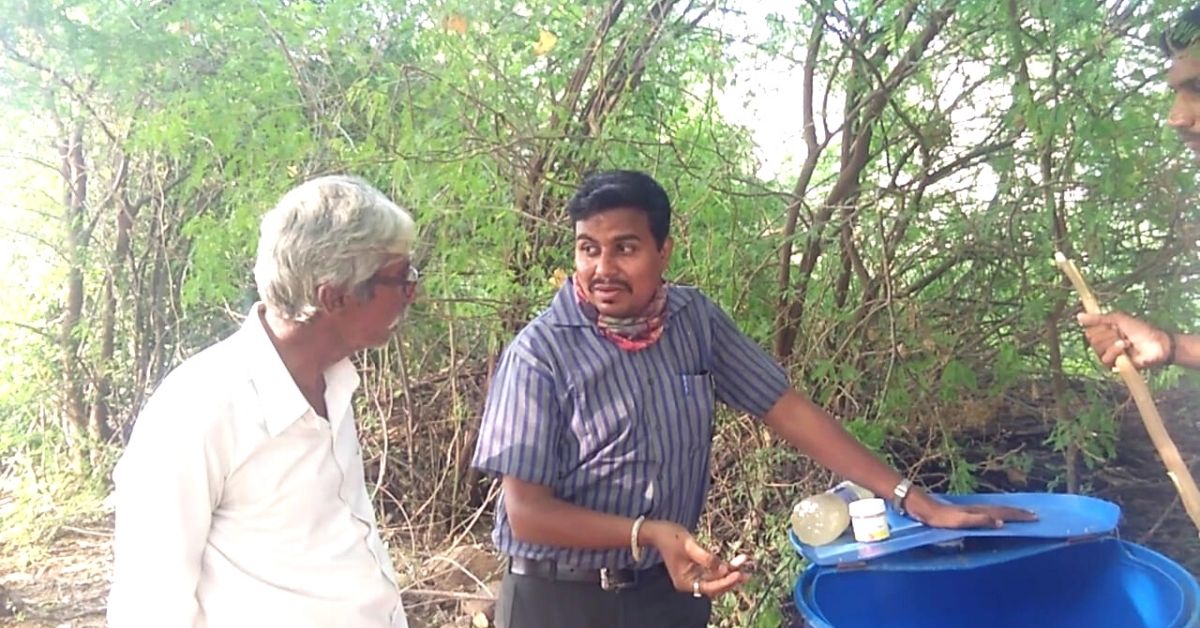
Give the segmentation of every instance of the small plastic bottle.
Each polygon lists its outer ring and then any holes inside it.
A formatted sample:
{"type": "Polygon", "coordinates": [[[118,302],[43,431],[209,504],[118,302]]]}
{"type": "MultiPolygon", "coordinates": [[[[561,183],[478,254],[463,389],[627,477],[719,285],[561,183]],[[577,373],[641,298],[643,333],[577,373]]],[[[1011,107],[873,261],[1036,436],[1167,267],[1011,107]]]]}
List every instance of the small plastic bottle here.
{"type": "Polygon", "coordinates": [[[793,508],[790,518],[793,531],[801,542],[811,546],[819,546],[831,543],[843,534],[850,525],[850,517],[849,504],[858,500],[874,497],[871,492],[846,480],[826,492],[810,496],[797,503],[793,508]]]}
{"type": "Polygon", "coordinates": [[[856,500],[847,507],[852,522],[855,539],[859,542],[866,543],[881,541],[887,539],[890,535],[890,530],[886,518],[886,506],[884,500],[876,498],[856,500]]]}

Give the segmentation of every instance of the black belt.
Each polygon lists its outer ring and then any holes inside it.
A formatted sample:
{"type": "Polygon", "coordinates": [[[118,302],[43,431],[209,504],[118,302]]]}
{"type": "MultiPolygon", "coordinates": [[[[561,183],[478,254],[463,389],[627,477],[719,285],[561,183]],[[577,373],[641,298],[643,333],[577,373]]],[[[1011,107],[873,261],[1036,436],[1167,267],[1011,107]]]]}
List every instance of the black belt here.
{"type": "Polygon", "coordinates": [[[557,581],[589,583],[599,585],[602,590],[614,592],[635,588],[646,582],[669,576],[664,564],[660,563],[654,566],[641,570],[604,568],[598,569],[585,569],[562,564],[552,559],[535,560],[518,557],[510,557],[508,571],[513,574],[540,578],[557,581]]]}

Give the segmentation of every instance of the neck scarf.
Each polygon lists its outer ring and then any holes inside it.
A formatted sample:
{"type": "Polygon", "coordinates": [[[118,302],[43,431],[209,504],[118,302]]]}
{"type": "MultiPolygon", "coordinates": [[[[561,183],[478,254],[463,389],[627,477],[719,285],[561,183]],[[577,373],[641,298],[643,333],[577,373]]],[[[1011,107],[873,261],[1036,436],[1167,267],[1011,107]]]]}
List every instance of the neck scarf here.
{"type": "Polygon", "coordinates": [[[620,318],[602,315],[584,292],[577,277],[573,281],[576,300],[585,316],[596,324],[601,335],[614,343],[622,350],[632,352],[643,350],[653,345],[661,336],[664,328],[667,296],[667,283],[660,284],[654,296],[643,311],[632,317],[620,318]]]}

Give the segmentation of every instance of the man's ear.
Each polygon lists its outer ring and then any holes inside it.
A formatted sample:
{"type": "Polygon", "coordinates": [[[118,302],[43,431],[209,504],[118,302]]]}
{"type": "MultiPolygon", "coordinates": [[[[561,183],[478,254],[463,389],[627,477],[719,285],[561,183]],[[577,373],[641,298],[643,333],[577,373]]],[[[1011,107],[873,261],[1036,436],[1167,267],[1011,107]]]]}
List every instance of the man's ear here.
{"type": "Polygon", "coordinates": [[[340,287],[336,287],[326,283],[322,283],[317,288],[317,304],[323,312],[332,313],[344,307],[346,303],[347,294],[345,289],[340,287]]]}
{"type": "Polygon", "coordinates": [[[664,241],[659,253],[660,253],[660,260],[664,271],[668,267],[673,248],[673,237],[668,236],[664,241]]]}

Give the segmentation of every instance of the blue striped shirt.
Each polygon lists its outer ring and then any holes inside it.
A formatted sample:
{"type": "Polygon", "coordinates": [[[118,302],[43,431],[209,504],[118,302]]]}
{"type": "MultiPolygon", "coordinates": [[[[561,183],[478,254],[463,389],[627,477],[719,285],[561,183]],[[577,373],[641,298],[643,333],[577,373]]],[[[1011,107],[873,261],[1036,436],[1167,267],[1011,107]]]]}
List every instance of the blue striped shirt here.
{"type": "MultiPolygon", "coordinates": [[[[579,308],[569,279],[547,311],[528,324],[505,350],[492,380],[472,465],[482,471],[551,487],[556,497],[591,510],[624,516],[671,520],[694,531],[708,490],[715,399],[739,411],[762,417],[790,386],[785,372],[759,346],[739,331],[727,314],[695,288],[670,285],[664,333],[658,342],[643,351],[625,352],[603,337],[579,308]]],[[[662,559],[652,550],[635,566],[629,549],[582,550],[525,543],[514,538],[500,494],[492,539],[505,554],[533,559],[553,559],[582,568],[649,567],[662,559]]]]}

